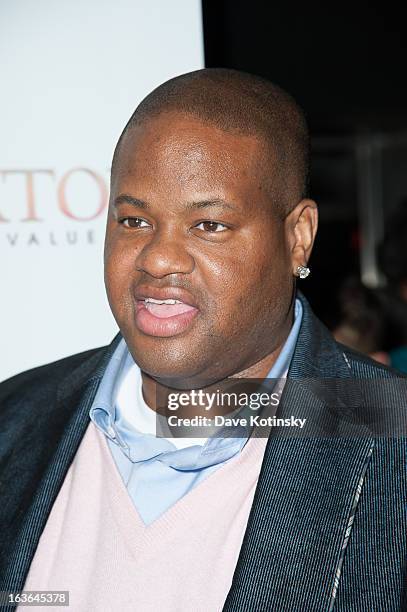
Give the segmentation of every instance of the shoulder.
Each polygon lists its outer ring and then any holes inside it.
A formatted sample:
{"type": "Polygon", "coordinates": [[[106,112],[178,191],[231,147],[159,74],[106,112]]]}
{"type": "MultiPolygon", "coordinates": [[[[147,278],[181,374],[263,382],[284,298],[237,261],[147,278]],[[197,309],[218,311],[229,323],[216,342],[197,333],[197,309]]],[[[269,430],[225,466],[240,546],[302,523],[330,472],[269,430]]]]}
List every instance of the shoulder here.
{"type": "Polygon", "coordinates": [[[18,403],[23,402],[32,403],[38,400],[44,400],[53,395],[62,381],[70,374],[81,368],[85,364],[96,365],[102,355],[106,350],[107,346],[103,346],[71,355],[47,364],[33,368],[13,376],[0,383],[0,412],[5,405],[9,403],[18,403]]]}
{"type": "Polygon", "coordinates": [[[308,302],[301,292],[297,293],[302,304],[303,314],[295,350],[290,370],[293,378],[346,379],[399,379],[406,380],[406,376],[400,372],[384,365],[336,341],[332,334],[328,329],[313,312],[308,302]]]}
{"type": "Polygon", "coordinates": [[[377,379],[382,378],[386,379],[397,378],[402,379],[407,381],[407,375],[399,371],[378,362],[365,355],[346,346],[336,342],[336,346],[341,353],[352,375],[356,378],[370,378],[377,379]]]}

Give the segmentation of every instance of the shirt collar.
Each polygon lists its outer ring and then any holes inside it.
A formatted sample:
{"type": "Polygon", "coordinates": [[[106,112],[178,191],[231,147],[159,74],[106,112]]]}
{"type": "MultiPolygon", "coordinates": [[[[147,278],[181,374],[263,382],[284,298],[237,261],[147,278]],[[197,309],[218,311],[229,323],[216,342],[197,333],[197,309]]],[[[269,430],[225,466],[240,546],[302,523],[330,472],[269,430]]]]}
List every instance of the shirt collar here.
{"type": "MultiPolygon", "coordinates": [[[[197,469],[207,466],[210,459],[210,466],[224,461],[241,450],[247,441],[248,436],[240,438],[225,438],[217,437],[209,438],[203,446],[196,445],[181,449],[177,449],[170,441],[137,431],[121,418],[116,408],[116,399],[120,385],[127,371],[134,365],[134,361],[127,347],[126,342],[122,338],[108,364],[91,407],[89,415],[91,419],[100,430],[115,443],[118,444],[131,461],[135,462],[148,460],[156,457],[161,461],[178,469],[197,469]]],[[[301,302],[296,298],[294,314],[294,322],[289,334],[277,359],[267,376],[271,379],[285,378],[294,352],[302,319],[303,310],[301,302]]]]}
{"type": "Polygon", "coordinates": [[[294,316],[294,322],[289,334],[278,357],[267,376],[267,378],[273,379],[285,378],[287,374],[294,352],[302,320],[303,312],[303,307],[298,297],[295,301],[294,316]]]}

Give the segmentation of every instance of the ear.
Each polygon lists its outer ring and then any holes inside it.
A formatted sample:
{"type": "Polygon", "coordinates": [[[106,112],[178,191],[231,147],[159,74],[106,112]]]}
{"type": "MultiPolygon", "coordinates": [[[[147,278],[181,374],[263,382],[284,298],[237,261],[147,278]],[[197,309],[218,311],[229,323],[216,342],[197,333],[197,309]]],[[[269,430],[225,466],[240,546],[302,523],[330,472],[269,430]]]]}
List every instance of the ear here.
{"type": "Polygon", "coordinates": [[[310,199],[303,199],[287,216],[285,221],[288,241],[290,249],[293,274],[296,276],[298,266],[307,266],[313,246],[318,226],[318,211],[316,203],[310,199]]]}

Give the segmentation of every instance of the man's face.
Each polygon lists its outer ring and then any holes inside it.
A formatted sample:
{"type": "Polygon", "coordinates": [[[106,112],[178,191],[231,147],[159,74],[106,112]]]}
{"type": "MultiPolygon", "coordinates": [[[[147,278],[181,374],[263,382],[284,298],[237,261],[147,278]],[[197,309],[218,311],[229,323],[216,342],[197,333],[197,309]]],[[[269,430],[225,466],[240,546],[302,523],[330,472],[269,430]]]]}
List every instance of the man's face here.
{"type": "Polygon", "coordinates": [[[293,265],[284,222],[274,213],[270,195],[264,186],[271,177],[265,175],[264,146],[259,138],[229,133],[189,116],[166,113],[130,129],[122,141],[113,176],[105,248],[105,281],[110,306],[133,357],[143,371],[158,380],[179,387],[194,386],[198,381],[215,382],[244,370],[265,357],[281,344],[289,328],[293,289],[293,265]]]}

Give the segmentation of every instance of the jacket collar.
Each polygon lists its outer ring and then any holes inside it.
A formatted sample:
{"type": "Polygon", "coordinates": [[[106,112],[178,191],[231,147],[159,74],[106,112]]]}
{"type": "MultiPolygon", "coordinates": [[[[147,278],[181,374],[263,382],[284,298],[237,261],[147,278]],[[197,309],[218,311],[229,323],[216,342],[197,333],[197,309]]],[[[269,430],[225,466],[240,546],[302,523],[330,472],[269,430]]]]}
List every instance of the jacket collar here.
{"type": "Polygon", "coordinates": [[[328,330],[314,314],[306,298],[301,292],[297,291],[297,296],[300,300],[303,306],[303,316],[302,323],[295,350],[289,371],[289,377],[298,379],[311,378],[349,378],[351,374],[339,346],[333,339],[331,334],[328,330]]]}
{"type": "Polygon", "coordinates": [[[373,450],[374,440],[368,427],[354,416],[353,408],[360,404],[360,395],[356,390],[350,401],[347,392],[352,374],[344,355],[327,330],[313,314],[306,299],[300,294],[304,312],[302,325],[277,416],[288,417],[292,415],[306,419],[305,427],[292,433],[281,428],[273,431],[269,437],[245,534],[230,590],[223,609],[228,612],[239,609],[292,611],[310,609],[331,610],[334,603],[343,559],[365,474],[373,450]]]}

